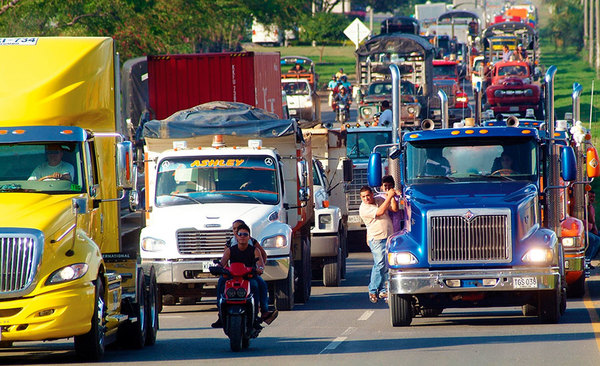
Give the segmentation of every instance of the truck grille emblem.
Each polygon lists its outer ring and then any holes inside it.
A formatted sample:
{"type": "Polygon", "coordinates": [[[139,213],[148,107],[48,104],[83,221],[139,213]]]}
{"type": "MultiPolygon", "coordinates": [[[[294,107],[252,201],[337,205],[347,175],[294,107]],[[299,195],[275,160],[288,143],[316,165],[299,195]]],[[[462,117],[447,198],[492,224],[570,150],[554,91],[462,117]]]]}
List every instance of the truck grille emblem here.
{"type": "Polygon", "coordinates": [[[462,216],[467,220],[470,221],[475,215],[474,213],[469,210],[462,216]]]}

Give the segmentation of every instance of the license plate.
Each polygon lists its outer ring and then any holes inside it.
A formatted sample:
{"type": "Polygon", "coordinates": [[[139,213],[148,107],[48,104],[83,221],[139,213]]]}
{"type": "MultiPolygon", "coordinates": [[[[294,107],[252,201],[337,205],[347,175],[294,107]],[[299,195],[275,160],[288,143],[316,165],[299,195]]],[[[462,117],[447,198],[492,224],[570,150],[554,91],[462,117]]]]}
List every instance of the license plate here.
{"type": "Polygon", "coordinates": [[[210,272],[209,268],[216,265],[211,261],[209,262],[202,262],[202,272],[210,272]]]}
{"type": "Polygon", "coordinates": [[[516,288],[536,288],[538,287],[537,278],[535,277],[516,277],[518,278],[513,278],[513,287],[516,288]]]}
{"type": "Polygon", "coordinates": [[[517,106],[510,106],[510,109],[508,109],[512,112],[517,112],[519,111],[519,107],[517,106]]]}
{"type": "Polygon", "coordinates": [[[441,111],[439,110],[433,110],[433,115],[435,116],[439,116],[441,115],[441,111]]]}
{"type": "Polygon", "coordinates": [[[289,110],[289,114],[292,115],[296,115],[297,113],[297,111],[295,110],[289,110]]]}
{"type": "Polygon", "coordinates": [[[361,217],[357,216],[351,215],[353,216],[348,216],[348,222],[351,223],[360,223],[361,221],[360,222],[360,218],[361,217]]]}

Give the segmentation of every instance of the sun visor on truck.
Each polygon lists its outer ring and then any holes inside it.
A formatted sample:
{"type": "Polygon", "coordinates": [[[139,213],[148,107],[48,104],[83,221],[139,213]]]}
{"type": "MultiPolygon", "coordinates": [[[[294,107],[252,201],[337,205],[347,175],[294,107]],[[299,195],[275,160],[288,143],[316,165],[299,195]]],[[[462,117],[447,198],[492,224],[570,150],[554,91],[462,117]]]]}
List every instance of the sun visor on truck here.
{"type": "Polygon", "coordinates": [[[276,137],[295,134],[297,130],[297,123],[293,120],[280,120],[276,114],[242,103],[217,101],[203,104],[184,110],[179,111],[163,120],[151,120],[144,124],[142,135],[146,138],[190,138],[198,136],[221,134],[226,135],[241,135],[253,137],[276,137]]]}

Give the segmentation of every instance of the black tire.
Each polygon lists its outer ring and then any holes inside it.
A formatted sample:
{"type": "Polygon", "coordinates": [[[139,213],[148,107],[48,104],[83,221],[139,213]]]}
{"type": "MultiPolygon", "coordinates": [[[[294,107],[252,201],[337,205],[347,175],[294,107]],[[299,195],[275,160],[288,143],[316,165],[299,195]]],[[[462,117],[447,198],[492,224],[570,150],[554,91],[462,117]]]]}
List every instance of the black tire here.
{"type": "Polygon", "coordinates": [[[412,309],[410,296],[394,294],[389,294],[389,300],[390,318],[392,326],[396,327],[403,326],[407,326],[411,324],[413,315],[412,314],[412,309]]]}
{"type": "Polygon", "coordinates": [[[91,322],[91,327],[87,334],[74,337],[74,343],[76,354],[79,358],[89,361],[97,361],[101,360],[105,352],[105,335],[104,318],[105,314],[104,289],[103,283],[100,277],[94,281],[95,292],[94,307],[91,322]]]}
{"type": "Polygon", "coordinates": [[[230,346],[231,350],[235,352],[239,352],[242,348],[243,337],[244,331],[245,322],[241,315],[229,315],[228,318],[229,325],[228,326],[228,336],[230,340],[230,346]]]}
{"type": "Polygon", "coordinates": [[[560,287],[558,287],[551,291],[540,291],[539,295],[538,310],[538,316],[541,322],[551,324],[555,324],[559,322],[561,314],[561,292],[560,287]]]}
{"type": "Polygon", "coordinates": [[[342,256],[341,271],[341,278],[344,279],[346,278],[347,262],[348,253],[347,234],[347,228],[341,224],[340,225],[340,244],[342,256]]]}
{"type": "Polygon", "coordinates": [[[136,322],[126,322],[119,328],[118,337],[119,343],[129,348],[136,349],[140,349],[144,347],[147,334],[147,325],[146,314],[147,296],[146,285],[143,271],[140,267],[137,272],[137,281],[136,283],[138,295],[137,300],[135,303],[130,302],[125,304],[126,314],[131,318],[135,318],[136,322]]]}
{"type": "Polygon", "coordinates": [[[246,349],[249,348],[250,342],[250,338],[246,337],[243,337],[242,342],[242,349],[246,349]]]}
{"type": "Polygon", "coordinates": [[[274,285],[274,304],[276,309],[285,311],[293,309],[294,305],[294,268],[292,264],[289,270],[287,278],[282,280],[277,281],[274,285]]]}
{"type": "Polygon", "coordinates": [[[569,297],[578,298],[582,298],[585,294],[585,275],[586,274],[582,273],[579,279],[567,287],[568,295],[569,297]]]}
{"type": "Polygon", "coordinates": [[[525,316],[536,316],[538,313],[538,311],[537,307],[531,304],[526,304],[522,306],[522,314],[525,316]]]}
{"type": "Polygon", "coordinates": [[[146,316],[147,325],[146,327],[147,331],[145,345],[150,346],[155,345],[157,334],[159,327],[159,302],[158,287],[154,268],[152,267],[149,275],[145,277],[147,291],[146,316]]]}
{"type": "Polygon", "coordinates": [[[13,341],[0,341],[0,348],[11,348],[13,345],[13,341]]]}
{"type": "Polygon", "coordinates": [[[310,236],[302,236],[301,255],[301,261],[296,261],[294,264],[297,282],[296,281],[294,296],[296,303],[305,303],[309,300],[311,292],[312,272],[310,252],[310,236]]]}
{"type": "Polygon", "coordinates": [[[338,249],[338,255],[334,257],[329,257],[325,258],[323,269],[323,282],[324,286],[329,287],[336,287],[340,285],[341,281],[341,264],[342,258],[341,251],[342,250],[338,249]]]}

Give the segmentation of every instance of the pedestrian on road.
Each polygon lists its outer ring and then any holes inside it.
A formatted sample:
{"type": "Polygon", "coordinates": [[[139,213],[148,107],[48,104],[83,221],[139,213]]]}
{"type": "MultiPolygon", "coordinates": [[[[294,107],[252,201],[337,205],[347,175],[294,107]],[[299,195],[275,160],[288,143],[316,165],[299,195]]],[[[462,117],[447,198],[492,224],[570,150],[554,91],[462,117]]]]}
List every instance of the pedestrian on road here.
{"type": "Polygon", "coordinates": [[[381,197],[374,197],[372,189],[368,186],[363,186],[360,191],[360,197],[362,202],[359,209],[359,214],[366,226],[367,230],[367,243],[373,256],[374,263],[371,273],[369,287],[369,298],[372,303],[376,303],[378,298],[387,299],[388,295],[387,287],[388,275],[388,271],[385,258],[386,254],[386,246],[387,238],[393,234],[393,225],[388,212],[392,201],[396,195],[395,189],[389,190],[386,195],[385,200],[381,197]]]}

